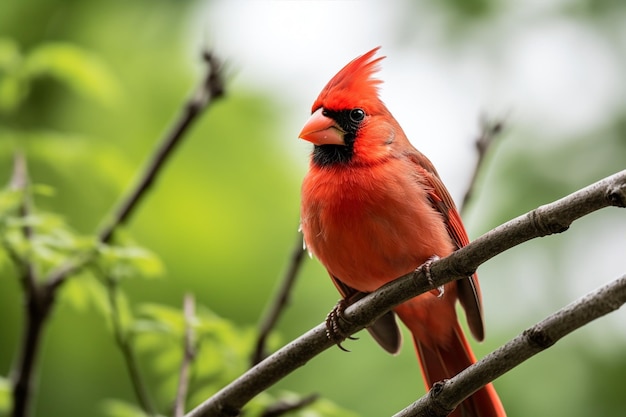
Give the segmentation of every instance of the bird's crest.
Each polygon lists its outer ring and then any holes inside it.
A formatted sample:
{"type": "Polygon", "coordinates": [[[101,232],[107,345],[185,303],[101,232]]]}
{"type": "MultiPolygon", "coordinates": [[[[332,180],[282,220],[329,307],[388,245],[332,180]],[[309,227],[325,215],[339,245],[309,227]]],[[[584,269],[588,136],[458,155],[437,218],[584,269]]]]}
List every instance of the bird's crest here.
{"type": "Polygon", "coordinates": [[[378,92],[378,86],[382,81],[372,77],[379,69],[379,62],[386,57],[382,56],[374,59],[374,56],[381,47],[377,47],[354,59],[341,69],[327,84],[321,92],[314,104],[312,110],[313,112],[321,107],[334,110],[341,110],[348,109],[369,104],[372,105],[380,103],[378,92]]]}

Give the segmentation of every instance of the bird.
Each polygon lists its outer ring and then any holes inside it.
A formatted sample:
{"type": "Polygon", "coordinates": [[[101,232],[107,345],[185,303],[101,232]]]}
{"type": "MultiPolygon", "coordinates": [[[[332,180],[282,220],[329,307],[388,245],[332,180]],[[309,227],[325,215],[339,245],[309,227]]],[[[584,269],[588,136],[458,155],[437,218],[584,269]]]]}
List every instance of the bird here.
{"type": "MultiPolygon", "coordinates": [[[[412,145],[401,127],[379,96],[380,79],[375,77],[385,56],[376,56],[379,46],[349,62],[328,82],[312,105],[311,114],[298,136],[313,144],[308,170],[302,182],[300,218],[305,247],[326,269],[342,297],[338,313],[354,300],[440,257],[444,257],[469,243],[469,238],[452,198],[430,160],[412,145]]],[[[396,316],[407,326],[412,335],[426,389],[430,389],[435,383],[452,377],[475,362],[475,357],[459,323],[455,307],[458,299],[464,310],[469,329],[479,342],[484,339],[484,319],[478,276],[474,274],[417,296],[399,305],[366,328],[382,348],[394,355],[400,350],[401,334],[396,321],[396,316]]],[[[456,417],[503,417],[507,414],[492,384],[487,384],[462,402],[450,415],[456,417]]]]}

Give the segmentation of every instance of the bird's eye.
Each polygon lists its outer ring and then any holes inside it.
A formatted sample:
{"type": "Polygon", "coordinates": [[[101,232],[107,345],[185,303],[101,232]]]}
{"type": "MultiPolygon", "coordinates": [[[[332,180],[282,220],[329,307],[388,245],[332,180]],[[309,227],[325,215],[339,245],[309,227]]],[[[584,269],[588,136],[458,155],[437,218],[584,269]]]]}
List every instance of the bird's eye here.
{"type": "Polygon", "coordinates": [[[359,108],[351,110],[349,115],[351,120],[352,121],[357,123],[362,121],[365,117],[365,113],[362,109],[359,108]]]}

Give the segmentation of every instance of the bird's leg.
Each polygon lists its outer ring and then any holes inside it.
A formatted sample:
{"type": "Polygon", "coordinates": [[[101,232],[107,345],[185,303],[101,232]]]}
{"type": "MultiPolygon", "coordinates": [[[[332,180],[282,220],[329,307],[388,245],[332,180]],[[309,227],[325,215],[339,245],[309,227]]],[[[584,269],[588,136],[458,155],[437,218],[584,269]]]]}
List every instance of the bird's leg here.
{"type": "Polygon", "coordinates": [[[350,322],[343,314],[346,308],[357,300],[348,299],[342,298],[328,314],[326,318],[326,331],[327,337],[337,345],[343,351],[349,352],[349,350],[343,347],[341,343],[347,339],[352,340],[357,340],[358,338],[353,337],[350,335],[345,333],[341,327],[340,320],[350,323],[350,322]]]}
{"type": "Polygon", "coordinates": [[[430,286],[437,290],[437,297],[440,298],[444,295],[445,290],[443,285],[435,288],[435,285],[432,279],[431,272],[430,273],[431,264],[435,261],[440,259],[438,255],[433,255],[427,259],[424,263],[415,269],[415,273],[419,273],[419,272],[423,271],[425,275],[430,286]]]}

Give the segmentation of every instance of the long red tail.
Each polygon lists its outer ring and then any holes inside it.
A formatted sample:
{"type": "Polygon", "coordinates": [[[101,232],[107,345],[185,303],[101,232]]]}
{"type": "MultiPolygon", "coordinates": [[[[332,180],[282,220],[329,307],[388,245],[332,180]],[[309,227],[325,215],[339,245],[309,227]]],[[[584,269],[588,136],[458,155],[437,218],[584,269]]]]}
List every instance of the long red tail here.
{"type": "MultiPolygon", "coordinates": [[[[475,358],[458,322],[457,322],[454,329],[453,335],[449,340],[446,346],[436,346],[432,348],[414,338],[415,346],[425,382],[429,389],[436,382],[452,377],[475,362],[475,358]]],[[[455,417],[507,417],[503,406],[492,384],[488,384],[463,401],[450,416],[455,417]]]]}

